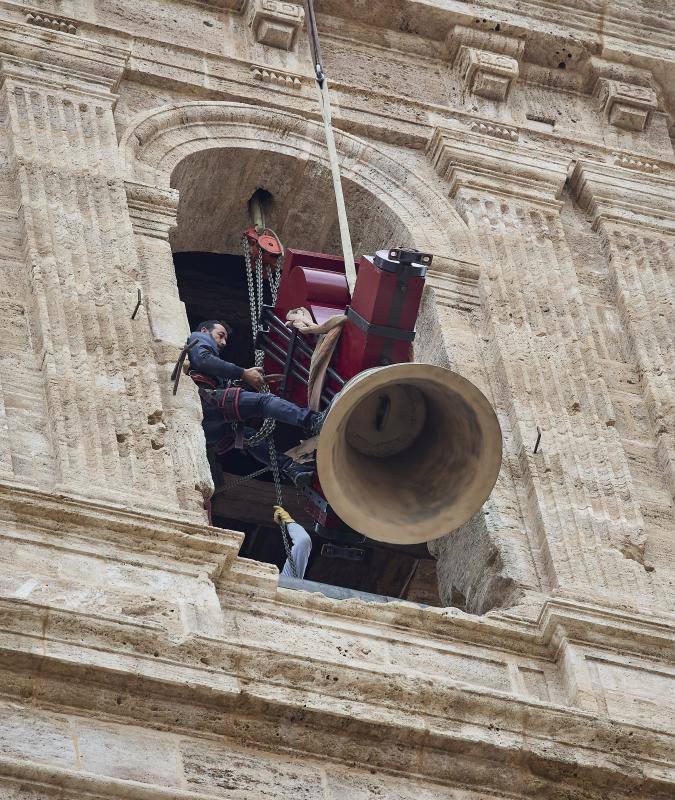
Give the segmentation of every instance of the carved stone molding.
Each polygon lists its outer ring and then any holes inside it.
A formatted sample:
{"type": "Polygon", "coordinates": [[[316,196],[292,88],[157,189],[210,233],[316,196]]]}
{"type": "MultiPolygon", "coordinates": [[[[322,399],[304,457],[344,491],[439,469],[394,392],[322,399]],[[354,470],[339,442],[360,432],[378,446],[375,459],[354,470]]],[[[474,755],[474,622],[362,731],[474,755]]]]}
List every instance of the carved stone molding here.
{"type": "Polygon", "coordinates": [[[661,166],[655,162],[621,153],[614,153],[614,161],[615,165],[640,172],[651,174],[659,174],[661,171],[661,166]]]}
{"type": "Polygon", "coordinates": [[[0,57],[2,64],[0,80],[11,78],[19,80],[23,83],[34,83],[44,88],[49,87],[60,89],[67,85],[69,92],[85,94],[90,97],[114,99],[113,94],[121,80],[131,49],[104,44],[77,36],[64,36],[52,30],[28,26],[14,26],[0,22],[0,57]]]}
{"type": "Polygon", "coordinates": [[[483,136],[438,127],[433,135],[427,149],[427,154],[437,173],[450,184],[450,196],[456,196],[460,190],[469,190],[483,193],[515,197],[534,203],[559,208],[561,204],[559,197],[566,179],[569,159],[563,155],[540,150],[536,151],[511,141],[497,141],[492,135],[488,140],[483,136]]]}
{"type": "Polygon", "coordinates": [[[614,166],[598,162],[578,161],[570,177],[570,187],[582,208],[592,215],[594,229],[603,221],[616,221],[628,224],[646,226],[663,231],[675,232],[675,180],[672,173],[662,174],[636,172],[636,168],[628,165],[614,166]]]}
{"type": "Polygon", "coordinates": [[[658,105],[655,91],[649,87],[635,85],[605,78],[598,78],[594,92],[595,100],[603,112],[606,120],[612,125],[630,131],[643,131],[647,126],[650,114],[658,105]]]}
{"type": "Polygon", "coordinates": [[[256,80],[261,82],[282,88],[288,88],[297,91],[301,90],[303,77],[277,69],[271,69],[267,66],[253,64],[251,68],[252,77],[256,80]]]}
{"type": "Polygon", "coordinates": [[[31,10],[26,12],[26,23],[64,33],[73,34],[77,34],[77,25],[76,21],[61,16],[47,15],[38,10],[31,10]]]}
{"type": "Polygon", "coordinates": [[[505,35],[492,30],[484,30],[477,28],[460,25],[455,25],[450,32],[447,39],[449,60],[451,64],[456,61],[459,51],[463,46],[498,54],[505,55],[518,61],[522,58],[525,47],[525,39],[505,35]]]}
{"type": "Polygon", "coordinates": [[[499,125],[492,123],[473,120],[470,124],[470,128],[474,133],[483,134],[508,141],[516,142],[519,138],[519,133],[518,129],[508,126],[499,125]]]}
{"type": "Polygon", "coordinates": [[[288,2],[284,0],[248,0],[247,11],[248,23],[257,42],[268,46],[290,51],[294,48],[298,32],[302,26],[304,19],[304,9],[297,2],[288,2]]]}
{"type": "Polygon", "coordinates": [[[179,199],[179,192],[174,189],[163,189],[133,181],[125,181],[125,185],[130,216],[134,232],[140,234],[168,241],[170,229],[175,226],[179,199]]]}

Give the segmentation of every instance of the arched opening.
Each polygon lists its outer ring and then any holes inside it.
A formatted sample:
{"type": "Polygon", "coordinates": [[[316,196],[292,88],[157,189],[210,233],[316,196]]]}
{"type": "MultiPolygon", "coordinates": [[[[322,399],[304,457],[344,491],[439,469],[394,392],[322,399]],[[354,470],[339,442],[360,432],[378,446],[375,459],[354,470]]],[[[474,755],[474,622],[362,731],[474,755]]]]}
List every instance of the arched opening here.
{"type": "MultiPolygon", "coordinates": [[[[176,165],[171,176],[171,186],[179,190],[178,226],[170,234],[178,287],[192,330],[202,319],[225,319],[236,329],[226,358],[245,367],[252,364],[252,342],[249,303],[241,241],[242,233],[249,224],[248,199],[260,188],[270,194],[266,209],[266,223],[276,231],[287,247],[339,255],[339,235],[330,175],[325,165],[313,159],[236,147],[211,149],[192,153],[176,165]]],[[[368,543],[360,544],[332,542],[313,533],[311,522],[293,485],[285,481],[283,502],[294,517],[312,533],[313,547],[305,578],[312,581],[355,590],[439,605],[434,560],[368,543]]],[[[229,488],[234,476],[243,476],[256,470],[260,465],[241,451],[233,450],[221,458],[225,486],[220,485],[212,503],[214,525],[243,530],[246,536],[241,555],[281,566],[285,558],[281,536],[271,517],[274,491],[270,475],[229,488]]],[[[352,180],[344,180],[345,192],[355,256],[395,245],[413,245],[414,237],[396,214],[383,201],[352,180]]]]}

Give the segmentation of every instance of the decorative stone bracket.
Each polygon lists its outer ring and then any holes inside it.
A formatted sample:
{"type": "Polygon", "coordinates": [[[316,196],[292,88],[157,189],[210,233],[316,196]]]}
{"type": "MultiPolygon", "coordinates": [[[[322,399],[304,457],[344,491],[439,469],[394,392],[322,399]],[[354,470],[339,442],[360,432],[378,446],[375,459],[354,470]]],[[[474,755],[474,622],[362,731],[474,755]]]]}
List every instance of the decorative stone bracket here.
{"type": "Polygon", "coordinates": [[[651,112],[658,107],[656,92],[651,88],[617,81],[605,78],[599,78],[595,87],[594,96],[605,117],[612,126],[631,131],[645,131],[651,112]]]}
{"type": "Polygon", "coordinates": [[[302,26],[304,19],[304,9],[295,2],[286,2],[282,0],[248,0],[247,11],[248,22],[255,38],[261,44],[289,51],[294,48],[298,32],[302,26]]]}
{"type": "Polygon", "coordinates": [[[485,98],[502,102],[506,100],[511,87],[519,75],[518,61],[511,57],[469,47],[462,46],[459,51],[457,62],[459,72],[467,89],[474,94],[485,98]]]}
{"type": "Polygon", "coordinates": [[[524,41],[490,31],[483,31],[456,25],[448,38],[449,62],[455,66],[468,91],[485,98],[502,102],[506,100],[512,86],[519,74],[519,61],[524,51],[524,41]]]}

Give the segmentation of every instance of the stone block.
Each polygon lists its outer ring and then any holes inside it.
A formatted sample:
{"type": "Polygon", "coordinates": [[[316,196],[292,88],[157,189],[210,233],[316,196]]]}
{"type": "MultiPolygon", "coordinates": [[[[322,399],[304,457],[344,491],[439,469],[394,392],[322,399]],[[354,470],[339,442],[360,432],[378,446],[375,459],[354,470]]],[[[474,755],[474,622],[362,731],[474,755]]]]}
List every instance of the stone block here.
{"type": "Polygon", "coordinates": [[[296,3],[279,0],[249,0],[248,7],[248,17],[249,25],[256,39],[260,43],[268,46],[290,51],[294,48],[297,33],[302,26],[304,19],[304,9],[296,3]]]}
{"type": "Polygon", "coordinates": [[[182,743],[182,758],[185,777],[191,790],[197,790],[206,794],[227,792],[226,796],[234,800],[245,800],[249,798],[289,800],[311,800],[324,797],[320,772],[293,759],[276,757],[269,753],[237,750],[225,745],[187,740],[182,743]]]}
{"type": "Polygon", "coordinates": [[[467,89],[471,92],[484,98],[499,101],[505,101],[512,85],[519,75],[518,61],[512,57],[466,46],[462,46],[459,51],[457,60],[459,72],[467,89]]]}
{"type": "Polygon", "coordinates": [[[0,706],[0,753],[4,758],[29,759],[39,762],[58,764],[62,766],[72,766],[75,762],[75,753],[72,734],[68,722],[64,718],[9,703],[0,706]]]}
{"type": "Polygon", "coordinates": [[[115,725],[83,720],[76,723],[78,746],[81,767],[85,771],[116,778],[166,786],[181,786],[182,777],[177,738],[129,725],[115,725]]]}
{"type": "Polygon", "coordinates": [[[656,109],[658,104],[655,91],[649,87],[635,85],[604,78],[600,78],[596,84],[595,95],[597,102],[610,124],[616,127],[631,131],[643,131],[647,126],[651,112],[656,109]]]}

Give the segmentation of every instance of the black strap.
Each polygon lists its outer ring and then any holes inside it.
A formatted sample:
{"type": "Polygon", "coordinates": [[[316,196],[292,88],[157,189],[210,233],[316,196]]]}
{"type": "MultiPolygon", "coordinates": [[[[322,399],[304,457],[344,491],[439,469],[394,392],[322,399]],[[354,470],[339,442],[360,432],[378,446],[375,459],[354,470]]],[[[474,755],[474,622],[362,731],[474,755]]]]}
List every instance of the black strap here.
{"type": "Polygon", "coordinates": [[[171,374],[171,379],[173,382],[173,387],[172,394],[176,395],[184,362],[191,349],[198,343],[197,339],[191,342],[189,338],[180,353],[171,374]]]}

